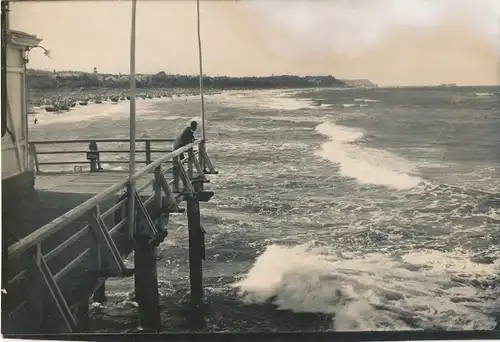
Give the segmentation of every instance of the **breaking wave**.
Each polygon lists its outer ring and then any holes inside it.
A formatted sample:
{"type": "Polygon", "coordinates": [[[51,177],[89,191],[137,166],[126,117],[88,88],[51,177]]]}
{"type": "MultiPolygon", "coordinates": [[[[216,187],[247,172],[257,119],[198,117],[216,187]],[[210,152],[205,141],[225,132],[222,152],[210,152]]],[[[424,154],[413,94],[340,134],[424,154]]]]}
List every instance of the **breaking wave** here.
{"type": "Polygon", "coordinates": [[[360,130],[336,125],[328,122],[324,122],[316,127],[317,131],[330,139],[322,145],[317,155],[340,166],[340,174],[345,177],[354,178],[361,183],[387,186],[398,189],[409,189],[424,181],[421,177],[410,175],[413,170],[417,167],[408,161],[389,152],[360,146],[353,143],[363,138],[364,132],[360,130]]]}
{"type": "Polygon", "coordinates": [[[468,253],[459,250],[448,252],[429,250],[419,250],[400,255],[390,255],[374,253],[342,254],[314,244],[305,244],[291,247],[271,245],[257,258],[253,266],[243,278],[234,284],[246,303],[272,303],[282,310],[297,312],[324,313],[334,315],[334,330],[345,330],[458,329],[492,329],[495,325],[494,319],[485,312],[494,305],[496,289],[499,285],[497,274],[499,263],[485,264],[472,262],[468,253]]]}

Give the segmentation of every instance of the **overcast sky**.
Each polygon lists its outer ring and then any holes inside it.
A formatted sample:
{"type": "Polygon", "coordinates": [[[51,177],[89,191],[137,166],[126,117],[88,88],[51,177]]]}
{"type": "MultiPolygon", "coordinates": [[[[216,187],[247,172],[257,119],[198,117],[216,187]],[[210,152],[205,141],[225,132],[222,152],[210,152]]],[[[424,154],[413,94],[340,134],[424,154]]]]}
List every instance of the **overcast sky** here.
{"type": "MultiPolygon", "coordinates": [[[[367,78],[381,85],[433,84],[446,83],[471,84],[499,84],[500,0],[251,0],[229,1],[201,1],[201,12],[204,68],[206,74],[231,76],[283,74],[318,75],[330,74],[340,78],[367,78]]],[[[35,34],[43,39],[42,45],[52,52],[53,59],[45,59],[42,52],[34,50],[30,55],[30,68],[91,71],[96,66],[100,72],[129,73],[131,1],[61,1],[41,2],[17,2],[11,5],[11,28],[35,34]]],[[[196,26],[196,2],[188,0],[178,1],[140,1],[137,5],[137,71],[147,73],[163,72],[196,74],[198,69],[196,26]]]]}

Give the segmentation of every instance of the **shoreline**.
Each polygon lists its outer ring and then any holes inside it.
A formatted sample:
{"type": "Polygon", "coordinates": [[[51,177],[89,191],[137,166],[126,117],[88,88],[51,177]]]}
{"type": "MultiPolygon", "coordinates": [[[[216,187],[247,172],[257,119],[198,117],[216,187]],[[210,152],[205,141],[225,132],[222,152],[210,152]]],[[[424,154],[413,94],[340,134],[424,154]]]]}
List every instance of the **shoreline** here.
{"type": "MultiPolygon", "coordinates": [[[[30,108],[43,108],[53,106],[60,102],[66,102],[70,104],[82,105],[81,102],[86,102],[87,104],[113,102],[117,103],[129,100],[129,89],[98,89],[75,91],[58,90],[38,91],[35,92],[31,91],[28,92],[28,105],[30,108]]],[[[149,88],[147,89],[137,89],[136,95],[136,99],[146,100],[156,98],[169,97],[194,96],[199,95],[199,91],[194,89],[182,88],[172,88],[168,89],[162,88],[149,88]]],[[[204,93],[210,95],[222,92],[222,90],[209,90],[204,93]]],[[[29,112],[27,114],[34,114],[29,112]]]]}
{"type": "MultiPolygon", "coordinates": [[[[84,94],[116,94],[129,93],[131,88],[122,88],[114,87],[95,89],[84,89],[80,91],[73,88],[68,91],[62,87],[58,89],[49,89],[43,90],[30,88],[28,84],[28,93],[32,96],[37,96],[41,95],[50,96],[58,96],[66,93],[71,94],[77,93],[84,94]]],[[[204,87],[204,93],[218,93],[228,91],[275,90],[297,89],[332,88],[340,88],[333,86],[323,86],[319,85],[311,86],[302,86],[299,85],[295,86],[285,86],[263,87],[252,87],[248,86],[232,87],[228,87],[224,88],[220,87],[204,87]]],[[[199,94],[199,87],[142,87],[140,88],[136,88],[136,94],[141,94],[161,92],[176,94],[197,93],[199,94]]],[[[355,87],[348,87],[346,86],[342,88],[357,88],[355,87]]]]}
{"type": "MultiPolygon", "coordinates": [[[[90,104],[96,101],[101,101],[96,103],[127,101],[130,89],[126,88],[103,88],[99,89],[87,89],[78,91],[74,90],[69,91],[64,89],[52,89],[44,91],[28,89],[28,108],[42,108],[52,106],[59,102],[75,103],[78,104],[86,101],[90,104]],[[116,98],[119,100],[112,101],[111,98],[116,98]]],[[[166,88],[136,88],[136,99],[146,100],[154,98],[192,96],[200,96],[199,88],[184,87],[166,88]]],[[[220,88],[204,88],[204,95],[213,95],[231,91],[254,91],[298,89],[333,88],[337,88],[330,86],[300,87],[242,87],[220,88]]]]}

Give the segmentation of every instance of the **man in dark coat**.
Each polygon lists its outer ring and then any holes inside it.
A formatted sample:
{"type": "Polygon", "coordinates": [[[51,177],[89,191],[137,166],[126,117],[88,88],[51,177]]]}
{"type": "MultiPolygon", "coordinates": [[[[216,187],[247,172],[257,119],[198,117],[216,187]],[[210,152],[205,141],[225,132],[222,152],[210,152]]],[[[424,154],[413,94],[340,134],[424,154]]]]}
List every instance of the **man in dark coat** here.
{"type": "MultiPolygon", "coordinates": [[[[190,125],[184,129],[182,133],[177,137],[174,143],[174,150],[176,150],[195,141],[195,139],[194,134],[197,128],[197,122],[195,121],[191,121],[190,125]]],[[[184,153],[180,154],[180,159],[183,160],[184,158],[184,153]]]]}
{"type": "MultiPolygon", "coordinates": [[[[197,128],[197,121],[191,121],[190,125],[184,129],[182,133],[177,137],[174,143],[174,150],[176,150],[191,143],[195,141],[194,134],[197,128]]],[[[174,166],[172,169],[174,181],[174,192],[180,192],[179,184],[180,178],[179,179],[180,173],[179,174],[181,165],[176,161],[174,159],[174,166]]],[[[184,160],[184,155],[182,152],[179,156],[180,160],[184,160]]]]}

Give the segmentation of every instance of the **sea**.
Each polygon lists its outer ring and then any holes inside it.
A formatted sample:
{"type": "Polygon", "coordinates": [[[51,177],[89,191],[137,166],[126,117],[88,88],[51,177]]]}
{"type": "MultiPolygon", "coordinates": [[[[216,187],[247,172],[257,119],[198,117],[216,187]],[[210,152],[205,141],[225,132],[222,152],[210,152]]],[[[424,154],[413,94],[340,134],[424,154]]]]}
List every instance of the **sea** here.
{"type": "MultiPolygon", "coordinates": [[[[210,332],[283,331],[448,330],[495,329],[500,318],[500,87],[380,88],[372,89],[326,88],[228,91],[205,96],[207,150],[219,174],[209,176],[215,195],[210,202],[201,204],[202,223],[206,233],[206,260],[203,265],[206,302],[194,324],[186,299],[189,289],[187,217],[183,214],[173,215],[168,226],[169,236],[160,246],[158,268],[162,329],[166,332],[205,331],[210,332]]],[[[59,114],[41,112],[29,118],[30,139],[128,138],[129,102],[117,103],[90,104],[59,114]]],[[[193,119],[200,119],[200,100],[198,96],[137,100],[137,137],[173,138],[193,119]]],[[[92,303],[91,326],[93,332],[125,332],[140,329],[138,307],[133,298],[133,278],[108,279],[106,291],[108,300],[105,304],[92,303]]],[[[104,169],[117,169],[121,166],[103,164],[104,169]]],[[[128,157],[116,154],[116,159],[128,157]]]]}

